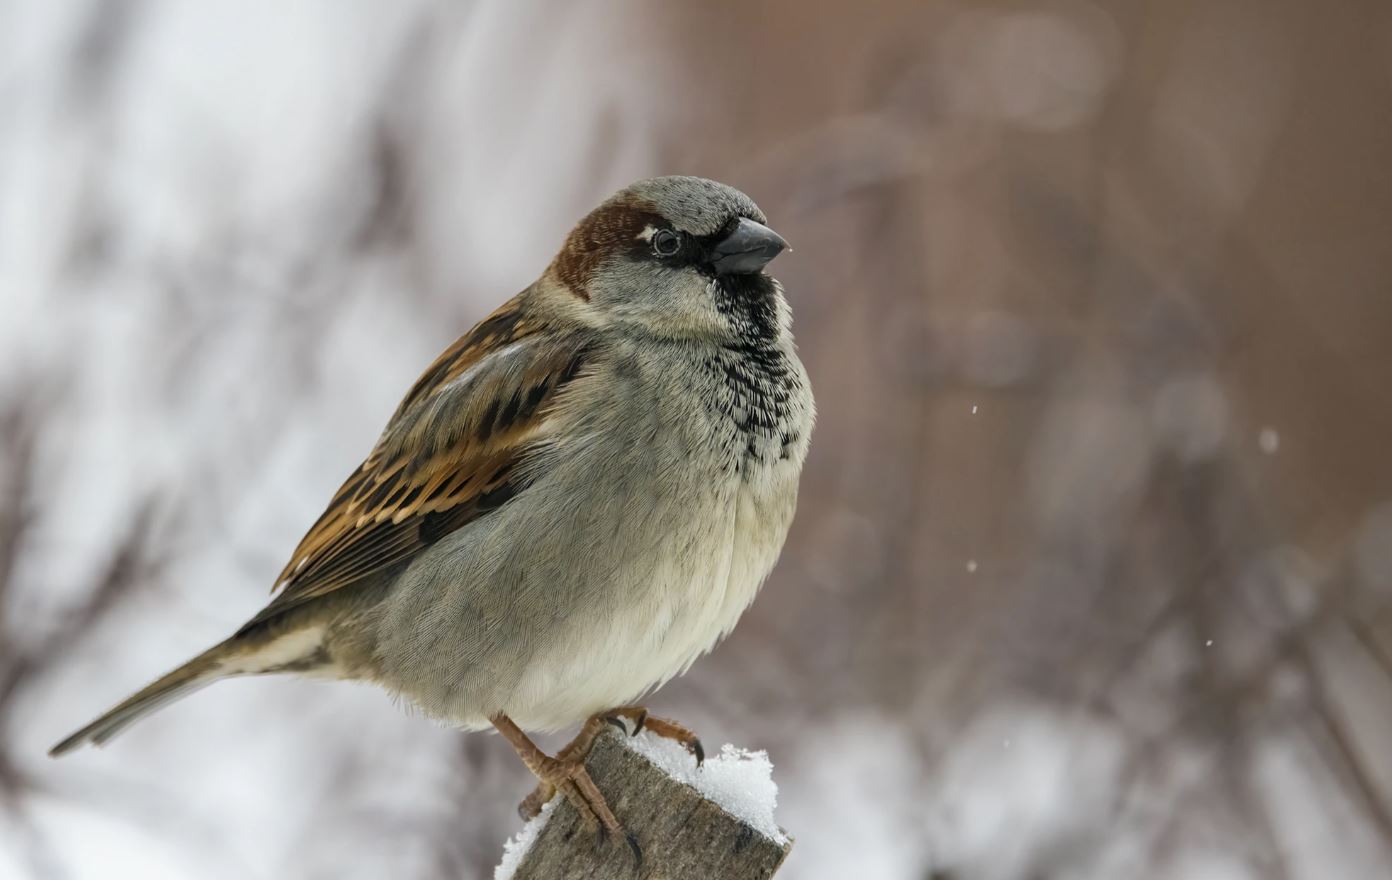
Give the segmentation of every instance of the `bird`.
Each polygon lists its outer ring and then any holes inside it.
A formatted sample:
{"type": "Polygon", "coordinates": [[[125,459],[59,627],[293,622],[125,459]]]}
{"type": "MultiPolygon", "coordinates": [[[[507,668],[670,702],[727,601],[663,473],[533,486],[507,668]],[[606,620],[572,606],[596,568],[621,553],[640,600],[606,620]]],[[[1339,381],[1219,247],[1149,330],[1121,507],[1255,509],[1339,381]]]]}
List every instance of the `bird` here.
{"type": "Polygon", "coordinates": [[[457,730],[501,732],[539,782],[520,809],[531,817],[559,790],[602,835],[624,829],[583,767],[586,751],[607,722],[672,737],[702,757],[699,738],[677,722],[651,717],[638,701],[686,669],[730,632],[776,564],[792,521],[815,416],[814,397],[791,332],[791,311],[781,284],[763,270],[788,247],[751,198],[731,186],[700,177],[666,176],[639,181],[615,193],[578,222],[539,278],[451,344],[409,389],[367,457],[336,492],[276,580],[271,601],[231,636],[138,692],[52,747],[54,757],[88,744],[102,745],[142,717],[223,678],[278,673],[370,682],[457,730]],[[545,754],[526,733],[558,731],[579,723],[580,733],[554,756],[545,754]]]}

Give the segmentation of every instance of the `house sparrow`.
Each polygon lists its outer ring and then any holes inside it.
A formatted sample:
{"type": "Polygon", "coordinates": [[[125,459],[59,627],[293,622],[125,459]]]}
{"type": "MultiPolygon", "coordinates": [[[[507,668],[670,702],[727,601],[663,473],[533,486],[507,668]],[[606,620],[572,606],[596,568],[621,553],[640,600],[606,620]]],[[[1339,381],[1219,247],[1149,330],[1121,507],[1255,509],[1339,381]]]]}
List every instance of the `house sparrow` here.
{"type": "Polygon", "coordinates": [[[345,482],[280,573],[277,596],[234,635],[137,693],[51,749],[55,757],[87,743],[103,744],[139,718],[220,678],[277,672],[373,682],[436,718],[468,730],[498,728],[541,782],[523,808],[532,813],[559,788],[600,831],[621,828],[583,768],[584,752],[606,720],[625,719],[682,741],[699,754],[699,743],[684,729],[629,704],[686,669],[731,630],[776,562],[792,518],[814,415],[813,397],[790,332],[790,311],[779,284],[761,270],[787,246],[751,199],[726,185],[695,177],[662,177],[638,182],[608,199],[577,225],[541,278],[469,331],[435,361],[408,392],[365,462],[345,482]],[[555,757],[542,754],[522,730],[551,731],[585,720],[580,737],[555,757]]]}

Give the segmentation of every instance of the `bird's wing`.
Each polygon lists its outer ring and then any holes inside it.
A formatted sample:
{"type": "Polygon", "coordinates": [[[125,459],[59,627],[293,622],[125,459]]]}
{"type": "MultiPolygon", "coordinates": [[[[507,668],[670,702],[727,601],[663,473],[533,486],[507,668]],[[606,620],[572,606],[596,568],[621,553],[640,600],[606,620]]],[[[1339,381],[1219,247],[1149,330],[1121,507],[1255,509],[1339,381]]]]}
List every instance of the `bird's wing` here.
{"type": "Polygon", "coordinates": [[[524,488],[532,473],[524,465],[560,392],[579,374],[590,352],[584,339],[529,319],[515,298],[462,337],[431,365],[403,400],[369,457],[340,488],[321,517],[302,540],[276,582],[281,591],[248,627],[412,557],[444,536],[503,505],[524,488]]]}

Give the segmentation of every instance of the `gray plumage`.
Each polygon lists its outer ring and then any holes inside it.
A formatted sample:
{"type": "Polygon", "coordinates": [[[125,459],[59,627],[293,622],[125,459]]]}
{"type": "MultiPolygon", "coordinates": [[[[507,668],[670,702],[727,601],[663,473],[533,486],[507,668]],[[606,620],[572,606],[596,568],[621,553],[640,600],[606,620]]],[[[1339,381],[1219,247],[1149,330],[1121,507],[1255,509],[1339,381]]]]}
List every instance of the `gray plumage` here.
{"type": "Polygon", "coordinates": [[[676,177],[639,182],[604,203],[577,225],[546,274],[443,354],[410,392],[365,464],[345,484],[287,566],[280,595],[237,634],[59,744],[54,753],[108,738],[141,715],[216,678],[281,671],[371,681],[452,725],[478,729],[502,713],[524,728],[552,730],[632,701],[681,672],[731,630],[774,565],[790,525],[813,421],[813,398],[790,333],[790,311],[777,282],[757,271],[728,274],[716,267],[750,262],[745,251],[729,259],[730,243],[752,234],[774,255],[783,245],[748,196],[710,180],[676,177]]]}

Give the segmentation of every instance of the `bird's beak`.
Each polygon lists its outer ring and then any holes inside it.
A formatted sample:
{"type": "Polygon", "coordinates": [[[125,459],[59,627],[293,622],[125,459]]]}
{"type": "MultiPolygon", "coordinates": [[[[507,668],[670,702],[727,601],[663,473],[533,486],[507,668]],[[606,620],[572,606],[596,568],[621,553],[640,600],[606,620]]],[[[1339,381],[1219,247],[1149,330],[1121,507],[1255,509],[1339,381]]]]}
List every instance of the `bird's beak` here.
{"type": "Polygon", "coordinates": [[[749,274],[756,273],[788,247],[787,242],[776,232],[764,225],[743,217],[733,231],[714,246],[710,262],[718,274],[749,274]]]}

